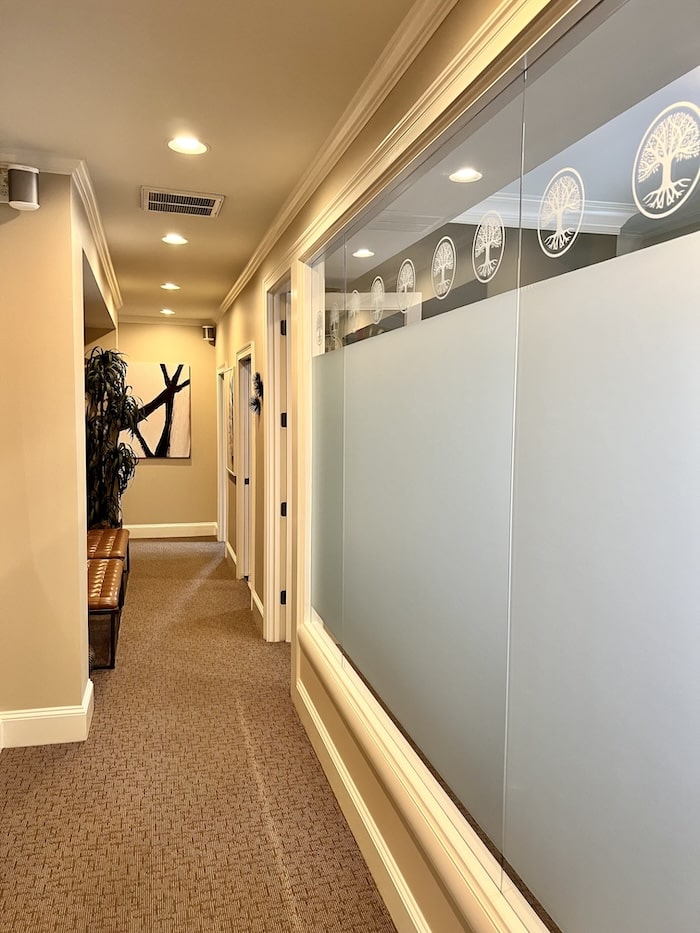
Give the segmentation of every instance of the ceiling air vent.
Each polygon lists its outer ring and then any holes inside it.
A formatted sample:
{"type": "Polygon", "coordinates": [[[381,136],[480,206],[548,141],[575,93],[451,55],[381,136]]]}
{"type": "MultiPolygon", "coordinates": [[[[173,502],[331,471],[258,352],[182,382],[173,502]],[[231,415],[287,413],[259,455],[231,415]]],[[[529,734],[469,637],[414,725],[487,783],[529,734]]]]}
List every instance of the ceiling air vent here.
{"type": "Polygon", "coordinates": [[[209,217],[216,217],[219,213],[225,197],[221,195],[193,192],[188,192],[169,190],[143,186],[141,190],[141,206],[145,211],[172,214],[180,214],[209,217]]]}

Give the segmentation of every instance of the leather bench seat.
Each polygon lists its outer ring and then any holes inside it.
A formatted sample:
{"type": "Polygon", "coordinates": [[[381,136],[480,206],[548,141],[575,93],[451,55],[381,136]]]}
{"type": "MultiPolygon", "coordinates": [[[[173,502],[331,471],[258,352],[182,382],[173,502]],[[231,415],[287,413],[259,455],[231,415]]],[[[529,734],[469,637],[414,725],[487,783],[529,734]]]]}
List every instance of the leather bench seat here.
{"type": "Polygon", "coordinates": [[[101,529],[92,529],[87,532],[87,553],[89,559],[112,558],[118,558],[126,561],[128,557],[129,539],[129,531],[122,528],[105,528],[101,529]]]}
{"type": "Polygon", "coordinates": [[[87,569],[88,577],[88,616],[109,615],[110,619],[110,649],[109,662],[106,666],[112,669],[115,665],[117,640],[124,595],[124,560],[113,558],[94,558],[88,561],[87,569]]]}

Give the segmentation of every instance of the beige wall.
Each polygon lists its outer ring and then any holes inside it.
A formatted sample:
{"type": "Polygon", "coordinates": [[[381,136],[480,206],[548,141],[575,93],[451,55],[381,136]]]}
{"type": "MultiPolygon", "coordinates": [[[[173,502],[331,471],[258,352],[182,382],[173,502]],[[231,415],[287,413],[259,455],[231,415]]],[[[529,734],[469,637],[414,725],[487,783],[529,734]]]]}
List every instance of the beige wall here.
{"type": "Polygon", "coordinates": [[[200,327],[160,323],[156,324],[120,324],[118,331],[118,349],[124,353],[127,362],[187,362],[191,369],[191,426],[192,434],[191,457],[186,459],[154,460],[140,460],[132,483],[123,497],[123,520],[125,525],[217,522],[216,460],[217,451],[215,350],[203,339],[200,327]]]}
{"type": "Polygon", "coordinates": [[[0,711],[80,705],[87,682],[86,524],[82,365],[82,256],[79,239],[72,234],[71,178],[42,174],[40,210],[22,214],[0,204],[0,378],[3,403],[0,407],[0,433],[3,451],[0,496],[3,532],[0,538],[0,711]]]}

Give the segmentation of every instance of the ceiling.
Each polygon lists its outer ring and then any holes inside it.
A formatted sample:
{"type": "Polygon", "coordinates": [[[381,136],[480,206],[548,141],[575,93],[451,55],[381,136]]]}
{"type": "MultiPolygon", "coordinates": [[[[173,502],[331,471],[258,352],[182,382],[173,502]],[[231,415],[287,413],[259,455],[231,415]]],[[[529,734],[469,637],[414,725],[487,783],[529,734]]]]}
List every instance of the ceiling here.
{"type": "Polygon", "coordinates": [[[84,160],[91,178],[123,304],[119,320],[208,324],[218,319],[220,306],[282,206],[316,158],[341,115],[407,14],[414,0],[353,0],[352,4],[319,0],[232,2],[213,0],[176,4],[162,0],[69,0],[65,3],[43,0],[6,5],[2,23],[3,49],[0,58],[0,159],[47,167],[84,160]],[[142,185],[226,196],[217,218],[146,213],[139,204],[142,185]],[[211,147],[203,156],[178,155],[166,147],[170,137],[186,133],[199,137],[211,147]],[[186,246],[165,246],[160,237],[173,230],[190,239],[186,246]],[[166,280],[181,285],[181,290],[167,293],[159,288],[166,280]],[[175,317],[166,319],[159,312],[163,306],[175,310],[175,317]]]}

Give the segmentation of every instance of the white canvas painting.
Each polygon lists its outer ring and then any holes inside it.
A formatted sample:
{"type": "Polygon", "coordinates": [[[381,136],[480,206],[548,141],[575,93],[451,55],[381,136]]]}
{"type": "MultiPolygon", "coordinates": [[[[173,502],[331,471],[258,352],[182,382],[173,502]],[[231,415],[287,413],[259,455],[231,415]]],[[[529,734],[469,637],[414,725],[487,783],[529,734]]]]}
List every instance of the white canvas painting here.
{"type": "Polygon", "coordinates": [[[191,454],[190,393],[190,365],[183,363],[135,363],[128,364],[127,378],[141,404],[139,425],[133,438],[125,438],[140,458],[188,458],[191,454]]]}

